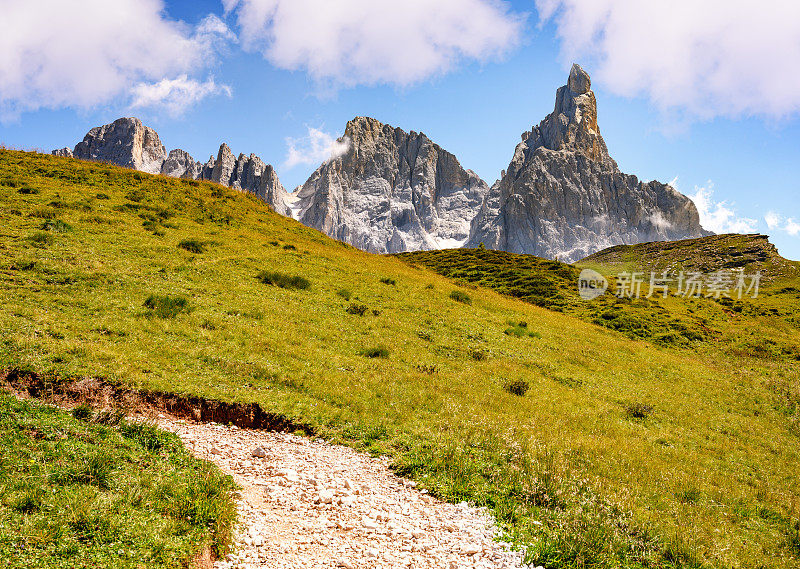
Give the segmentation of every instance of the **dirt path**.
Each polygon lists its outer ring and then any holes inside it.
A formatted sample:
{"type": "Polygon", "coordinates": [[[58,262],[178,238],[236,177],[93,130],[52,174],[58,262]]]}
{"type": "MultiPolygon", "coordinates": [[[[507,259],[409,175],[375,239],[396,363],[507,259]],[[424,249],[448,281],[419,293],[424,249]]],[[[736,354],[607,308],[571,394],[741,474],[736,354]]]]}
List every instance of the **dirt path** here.
{"type": "Polygon", "coordinates": [[[246,568],[423,568],[521,568],[521,555],[492,540],[496,529],[487,513],[466,504],[453,505],[441,502],[414,488],[414,484],[392,474],[384,461],[360,454],[348,448],[283,433],[249,430],[215,424],[196,424],[162,418],[158,420],[161,427],[176,433],[197,456],[213,461],[242,487],[238,508],[243,525],[238,535],[236,553],[214,565],[219,569],[246,568]]]}

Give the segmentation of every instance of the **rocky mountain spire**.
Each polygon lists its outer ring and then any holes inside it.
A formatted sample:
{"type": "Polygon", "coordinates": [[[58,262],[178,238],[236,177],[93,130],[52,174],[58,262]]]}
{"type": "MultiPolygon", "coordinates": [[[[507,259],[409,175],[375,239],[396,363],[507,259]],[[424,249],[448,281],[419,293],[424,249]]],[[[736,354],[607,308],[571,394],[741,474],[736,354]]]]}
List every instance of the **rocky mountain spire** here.
{"type": "Polygon", "coordinates": [[[636,177],[622,173],[609,154],[598,125],[597,105],[589,75],[576,63],[571,69],[567,84],[557,90],[554,111],[530,131],[523,134],[508,168],[488,193],[472,224],[468,246],[478,246],[481,242],[487,247],[569,261],[575,261],[591,253],[612,245],[687,238],[707,235],[700,225],[697,210],[691,200],[667,185],[657,182],[642,183],[636,177]]]}
{"type": "Polygon", "coordinates": [[[470,221],[488,189],[487,185],[473,172],[462,168],[455,156],[435,144],[423,133],[407,132],[367,117],[358,117],[347,123],[344,136],[339,142],[349,144],[347,152],[322,164],[298,190],[296,207],[300,221],[333,237],[368,251],[379,253],[461,246],[468,237],[470,221]]]}

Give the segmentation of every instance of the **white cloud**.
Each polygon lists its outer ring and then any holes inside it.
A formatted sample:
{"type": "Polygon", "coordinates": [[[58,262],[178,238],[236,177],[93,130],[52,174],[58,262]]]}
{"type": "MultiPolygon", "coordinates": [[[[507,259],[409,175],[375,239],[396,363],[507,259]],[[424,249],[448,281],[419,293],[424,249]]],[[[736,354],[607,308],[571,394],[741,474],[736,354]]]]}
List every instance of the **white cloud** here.
{"type": "Polygon", "coordinates": [[[656,227],[660,229],[671,229],[674,225],[666,219],[660,211],[656,211],[649,218],[652,224],[656,227]]]}
{"type": "Polygon", "coordinates": [[[57,0],[38,0],[34,2],[5,2],[0,26],[0,119],[15,119],[23,112],[46,108],[80,107],[87,108],[128,96],[134,85],[180,76],[206,67],[222,44],[234,39],[224,22],[210,14],[196,28],[168,19],[164,13],[162,0],[82,0],[79,4],[57,0]]]}
{"type": "Polygon", "coordinates": [[[661,110],[678,112],[688,117],[707,119],[718,116],[758,115],[768,117],[780,117],[800,112],[800,75],[797,71],[797,63],[800,59],[800,3],[786,0],[648,0],[535,0],[542,21],[554,21],[562,44],[562,55],[567,62],[580,59],[609,90],[624,96],[647,95],[661,110]]]}
{"type": "Polygon", "coordinates": [[[345,154],[350,149],[350,140],[346,137],[338,139],[331,135],[319,129],[308,127],[306,137],[296,138],[287,137],[286,141],[288,148],[284,166],[287,170],[301,164],[317,166],[324,162],[337,158],[345,154]]]}
{"type": "Polygon", "coordinates": [[[770,211],[765,214],[764,219],[769,230],[778,230],[783,231],[792,236],[800,235],[800,224],[793,218],[785,218],[780,214],[773,211],[770,211]]]}
{"type": "Polygon", "coordinates": [[[173,79],[164,79],[155,83],[139,83],[132,88],[133,100],[131,104],[132,108],[148,107],[165,109],[170,115],[177,116],[206,97],[214,95],[225,94],[230,98],[233,92],[229,86],[222,84],[217,84],[211,76],[204,83],[190,78],[185,74],[173,79]]]}
{"type": "Polygon", "coordinates": [[[267,60],[279,68],[306,71],[317,84],[335,87],[383,84],[406,86],[453,69],[462,60],[486,60],[502,56],[520,42],[525,16],[512,14],[507,3],[497,0],[406,0],[402,2],[393,0],[223,0],[226,11],[236,14],[243,46],[249,50],[261,52],[267,60]]]}
{"type": "MultiPolygon", "coordinates": [[[[706,229],[718,233],[755,233],[757,229],[758,219],[738,216],[732,205],[725,201],[714,201],[713,196],[714,192],[713,183],[709,180],[705,186],[695,186],[695,194],[686,194],[696,205],[699,215],[701,225],[706,229]]],[[[669,184],[677,189],[677,177],[669,184]]]]}
{"type": "Polygon", "coordinates": [[[775,229],[779,227],[782,220],[782,216],[773,211],[770,211],[765,214],[764,218],[768,229],[775,229]]]}

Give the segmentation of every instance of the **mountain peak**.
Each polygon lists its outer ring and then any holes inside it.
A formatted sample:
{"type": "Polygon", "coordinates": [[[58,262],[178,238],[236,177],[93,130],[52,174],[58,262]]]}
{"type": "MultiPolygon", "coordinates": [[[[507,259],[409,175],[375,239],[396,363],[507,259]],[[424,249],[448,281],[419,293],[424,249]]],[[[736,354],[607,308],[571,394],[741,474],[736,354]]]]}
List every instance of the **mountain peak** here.
{"type": "Polygon", "coordinates": [[[591,90],[591,80],[588,74],[582,68],[579,64],[574,63],[571,69],[567,85],[570,91],[579,95],[587,93],[591,90]]]}

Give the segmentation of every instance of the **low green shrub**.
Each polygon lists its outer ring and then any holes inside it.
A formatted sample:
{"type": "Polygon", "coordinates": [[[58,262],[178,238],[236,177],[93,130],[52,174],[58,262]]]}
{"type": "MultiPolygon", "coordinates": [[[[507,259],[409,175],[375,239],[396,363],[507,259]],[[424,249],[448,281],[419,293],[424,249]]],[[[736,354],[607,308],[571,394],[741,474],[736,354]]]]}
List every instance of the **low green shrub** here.
{"type": "Polygon", "coordinates": [[[262,283],[276,286],[280,288],[291,289],[306,290],[310,288],[311,284],[309,280],[303,277],[289,275],[276,271],[263,271],[257,277],[262,283]]]}
{"type": "Polygon", "coordinates": [[[190,238],[182,240],[178,243],[178,247],[192,253],[201,254],[205,252],[207,247],[206,243],[197,239],[190,238]]]}
{"type": "Polygon", "coordinates": [[[364,316],[368,309],[367,305],[356,303],[351,303],[346,309],[346,313],[360,316],[364,316]]]}
{"type": "Polygon", "coordinates": [[[518,396],[523,396],[526,394],[530,387],[529,383],[525,380],[520,378],[516,378],[518,379],[506,380],[503,385],[504,390],[511,394],[518,396]]]}
{"type": "Polygon", "coordinates": [[[23,186],[18,189],[18,193],[27,195],[38,194],[40,193],[40,189],[29,186],[23,186]]]}
{"type": "Polygon", "coordinates": [[[352,295],[351,291],[348,289],[339,289],[336,294],[342,298],[347,301],[349,301],[352,295]]]}
{"type": "Polygon", "coordinates": [[[384,284],[389,285],[396,286],[396,280],[394,279],[389,278],[385,277],[380,279],[380,282],[384,284]]]}
{"type": "Polygon", "coordinates": [[[639,402],[631,402],[623,405],[626,415],[630,418],[639,420],[648,418],[654,409],[652,405],[639,402]]]}
{"type": "Polygon", "coordinates": [[[366,349],[361,354],[369,358],[389,358],[389,349],[383,345],[379,345],[374,347],[366,349]]]}
{"type": "Polygon", "coordinates": [[[83,421],[88,420],[92,417],[93,413],[92,409],[89,405],[85,404],[81,404],[73,408],[71,412],[74,418],[83,421]]]}
{"type": "Polygon", "coordinates": [[[528,330],[527,326],[527,322],[520,322],[516,323],[512,321],[508,323],[511,326],[503,331],[507,335],[517,337],[525,337],[525,336],[537,338],[541,338],[541,334],[538,332],[528,330]]]}
{"type": "Polygon", "coordinates": [[[189,306],[188,299],[182,296],[154,295],[150,295],[144,302],[144,306],[150,310],[153,316],[161,318],[174,318],[179,314],[185,312],[189,312],[189,306]]]}
{"type": "Polygon", "coordinates": [[[449,296],[452,300],[469,305],[471,305],[472,301],[471,297],[462,291],[456,290],[452,290],[449,296]]]}

